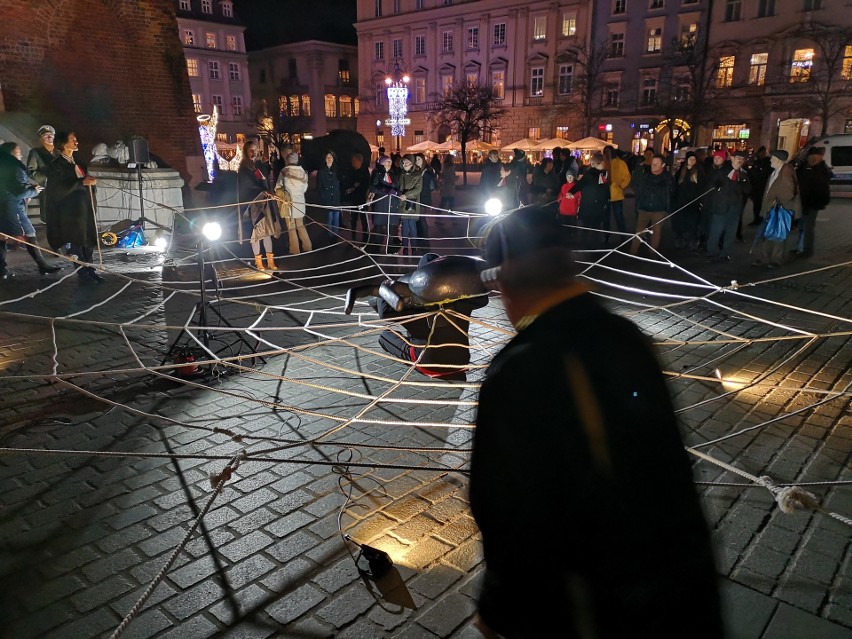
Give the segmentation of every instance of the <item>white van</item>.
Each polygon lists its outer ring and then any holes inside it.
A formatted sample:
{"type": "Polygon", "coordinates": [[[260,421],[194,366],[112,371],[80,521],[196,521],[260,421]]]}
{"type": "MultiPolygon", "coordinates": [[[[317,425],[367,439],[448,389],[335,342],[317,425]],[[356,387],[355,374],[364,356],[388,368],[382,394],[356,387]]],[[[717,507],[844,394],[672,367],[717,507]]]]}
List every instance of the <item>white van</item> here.
{"type": "Polygon", "coordinates": [[[832,182],[832,190],[845,191],[852,191],[852,134],[846,134],[812,138],[803,148],[797,157],[797,161],[803,161],[809,147],[822,147],[826,149],[824,161],[831,169],[834,175],[832,182]]]}

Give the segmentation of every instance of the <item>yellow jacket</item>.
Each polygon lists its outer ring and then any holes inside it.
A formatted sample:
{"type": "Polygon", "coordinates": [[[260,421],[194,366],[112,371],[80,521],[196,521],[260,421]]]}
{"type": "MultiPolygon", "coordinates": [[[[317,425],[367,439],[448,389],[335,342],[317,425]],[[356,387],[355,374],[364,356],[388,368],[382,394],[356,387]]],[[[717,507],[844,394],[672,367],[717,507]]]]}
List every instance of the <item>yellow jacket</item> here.
{"type": "Polygon", "coordinates": [[[619,158],[613,157],[610,164],[610,201],[620,201],[624,199],[624,190],[629,184],[631,180],[631,176],[626,163],[619,158]]]}

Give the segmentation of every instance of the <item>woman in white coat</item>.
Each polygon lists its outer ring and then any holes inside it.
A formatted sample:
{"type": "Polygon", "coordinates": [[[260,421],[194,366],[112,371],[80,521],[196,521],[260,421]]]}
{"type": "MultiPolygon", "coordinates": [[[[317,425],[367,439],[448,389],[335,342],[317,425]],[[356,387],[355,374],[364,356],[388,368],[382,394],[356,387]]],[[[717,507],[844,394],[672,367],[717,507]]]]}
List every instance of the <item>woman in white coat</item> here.
{"type": "Polygon", "coordinates": [[[305,193],[308,187],[308,176],[305,170],[298,164],[299,160],[298,153],[292,152],[286,158],[286,165],[279,174],[276,184],[276,193],[284,202],[282,206],[282,216],[287,222],[290,255],[295,255],[303,251],[307,252],[312,250],[312,245],[304,223],[306,210],[305,193]],[[284,216],[285,208],[289,208],[289,213],[284,216]],[[285,204],[289,200],[289,207],[285,204]]]}

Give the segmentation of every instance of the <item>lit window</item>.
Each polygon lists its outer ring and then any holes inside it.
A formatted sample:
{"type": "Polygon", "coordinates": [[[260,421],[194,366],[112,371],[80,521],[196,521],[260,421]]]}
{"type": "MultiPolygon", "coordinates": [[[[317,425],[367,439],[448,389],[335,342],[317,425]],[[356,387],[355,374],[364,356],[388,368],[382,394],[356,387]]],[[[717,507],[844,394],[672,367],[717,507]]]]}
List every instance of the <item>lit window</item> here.
{"type": "Polygon", "coordinates": [[[229,18],[233,17],[233,3],[229,1],[225,1],[221,1],[222,15],[229,18]]]}
{"type": "Polygon", "coordinates": [[[211,100],[212,104],[218,108],[220,114],[224,115],[225,112],[223,108],[223,99],[221,95],[212,95],[211,100]]]}
{"type": "Polygon", "coordinates": [[[301,96],[302,98],[302,112],[304,116],[309,117],[311,114],[311,107],[310,96],[307,94],[305,94],[301,96]]]}
{"type": "Polygon", "coordinates": [[[493,33],[492,46],[501,46],[506,44],[506,23],[498,23],[493,26],[493,33]]]}
{"type": "Polygon", "coordinates": [[[180,0],[179,5],[180,10],[184,11],[188,11],[192,9],[191,8],[190,0],[180,0]]]}
{"type": "Polygon", "coordinates": [[[198,64],[198,60],[193,58],[187,58],[187,65],[188,75],[191,77],[198,77],[199,73],[198,64]]]}
{"type": "Polygon", "coordinates": [[[219,61],[208,61],[209,78],[216,80],[220,78],[219,71],[220,73],[219,66],[219,61]]]}
{"type": "Polygon", "coordinates": [[[394,59],[403,58],[402,47],[402,39],[392,39],[392,56],[394,59]]]}
{"type": "Polygon", "coordinates": [[[565,126],[556,126],[556,132],[555,137],[564,140],[569,141],[570,128],[565,126]]]}
{"type": "Polygon", "coordinates": [[[453,87],[454,79],[452,75],[446,74],[441,76],[442,93],[445,97],[451,94],[453,87]]]}
{"type": "Polygon", "coordinates": [[[442,34],[442,53],[452,53],[454,48],[453,35],[453,31],[444,31],[442,34]]]}
{"type": "Polygon", "coordinates": [[[757,17],[767,17],[775,15],[775,0],[759,0],[757,17]]]}
{"type": "Polygon", "coordinates": [[[605,93],[605,106],[610,107],[618,107],[619,104],[620,90],[619,86],[616,84],[611,84],[606,86],[605,93]]]}
{"type": "Polygon", "coordinates": [[[187,29],[184,32],[184,36],[183,41],[185,46],[194,46],[194,31],[187,29]]]}
{"type": "Polygon", "coordinates": [[[241,96],[232,96],[232,113],[234,116],[238,116],[242,115],[243,101],[241,96]]]}
{"type": "Polygon", "coordinates": [[[426,101],[426,77],[415,77],[414,82],[414,90],[413,101],[416,103],[421,104],[426,101]]]}
{"type": "Polygon", "coordinates": [[[750,62],[749,83],[751,85],[761,86],[764,85],[768,60],[768,53],[756,53],[751,56],[750,62]]]}
{"type": "Polygon", "coordinates": [[[573,80],[573,65],[569,64],[562,64],[559,66],[558,87],[558,93],[561,95],[567,95],[571,93],[573,80]]]}
{"type": "Polygon", "coordinates": [[[338,71],[339,81],[342,86],[348,86],[351,84],[351,80],[350,71],[347,69],[343,69],[338,71]]]}
{"type": "Polygon", "coordinates": [[[230,62],[229,65],[229,74],[230,80],[239,81],[241,78],[240,68],[239,63],[230,62]]]}
{"type": "Polygon", "coordinates": [[[613,5],[613,9],[612,14],[624,14],[626,11],[626,0],[614,0],[613,5]]]}
{"type": "Polygon", "coordinates": [[[216,34],[211,32],[206,32],[205,37],[206,47],[214,49],[217,48],[217,43],[216,34]]]}
{"type": "Polygon", "coordinates": [[[466,85],[469,87],[473,87],[477,86],[479,82],[479,78],[477,73],[474,72],[466,74],[466,85]]]}
{"type": "Polygon", "coordinates": [[[814,54],[814,49],[799,49],[794,52],[790,70],[790,83],[801,83],[808,82],[810,78],[814,54]]]}
{"type": "Polygon", "coordinates": [[[527,133],[527,137],[535,140],[539,140],[541,136],[541,127],[529,127],[527,133]]]}
{"type": "Polygon", "coordinates": [[[300,113],[300,99],[298,95],[293,95],[289,97],[289,112],[290,116],[295,117],[299,117],[300,113]]]}
{"type": "Polygon", "coordinates": [[[662,41],[662,28],[649,29],[647,43],[647,53],[658,53],[661,51],[662,41]]]}
{"type": "Polygon", "coordinates": [[[694,46],[697,41],[697,31],[698,27],[697,23],[689,23],[687,24],[682,24],[680,31],[680,45],[683,47],[687,47],[694,46]]]}
{"type": "Polygon", "coordinates": [[[330,94],[326,94],[324,98],[325,112],[326,117],[331,118],[337,117],[337,112],[336,99],[334,95],[330,94]]]}
{"type": "Polygon", "coordinates": [[[479,49],[479,27],[471,27],[467,29],[467,49],[479,49]]]}
{"type": "Polygon", "coordinates": [[[279,96],[279,112],[282,117],[288,115],[287,104],[288,104],[286,96],[279,96]]]}
{"type": "Polygon", "coordinates": [[[732,86],[734,68],[735,64],[735,56],[722,56],[719,61],[719,65],[717,73],[716,86],[720,88],[724,88],[732,86]]]}
{"type": "Polygon", "coordinates": [[[374,45],[375,60],[384,60],[384,42],[375,42],[374,45]]]}
{"type": "Polygon", "coordinates": [[[543,95],[544,77],[544,67],[533,67],[530,71],[530,95],[536,97],[543,95]]]}
{"type": "Polygon", "coordinates": [[[643,79],[642,92],[642,105],[651,105],[655,103],[657,90],[657,79],[653,77],[646,77],[643,79]]]}
{"type": "Polygon", "coordinates": [[[562,15],[561,30],[561,35],[564,37],[576,36],[576,13],[572,12],[573,13],[566,13],[562,15]]]}
{"type": "Polygon", "coordinates": [[[200,94],[192,94],[193,108],[196,113],[202,113],[202,103],[200,94]]]}
{"type": "Polygon", "coordinates": [[[212,14],[212,0],[201,0],[201,9],[203,13],[208,14],[212,14]]]}
{"type": "Polygon", "coordinates": [[[424,56],[426,53],[426,40],[425,35],[416,35],[414,43],[414,56],[424,56]]]}
{"type": "Polygon", "coordinates": [[[360,111],[360,99],[356,97],[354,100],[354,116],[358,118],[360,111]]]}
{"type": "Polygon", "coordinates": [[[341,96],[339,100],[340,106],[340,116],[349,118],[353,117],[352,98],[348,96],[341,96]]]}
{"type": "Polygon", "coordinates": [[[852,45],[846,45],[844,51],[844,56],[842,61],[841,74],[841,78],[844,80],[852,80],[852,45]]]}
{"type": "Polygon", "coordinates": [[[609,57],[623,57],[624,53],[625,37],[624,33],[612,33],[610,40],[610,52],[609,57]]]}
{"type": "Polygon", "coordinates": [[[535,16],[533,22],[533,40],[546,40],[547,22],[546,16],[535,16]]]}
{"type": "Polygon", "coordinates": [[[226,46],[227,50],[233,51],[237,51],[237,40],[236,36],[232,35],[226,35],[226,46]]]}
{"type": "Polygon", "coordinates": [[[742,0],[726,0],[725,15],[725,21],[737,21],[741,19],[742,0]]]}
{"type": "Polygon", "coordinates": [[[223,142],[226,143],[228,142],[228,134],[223,132],[219,132],[216,136],[217,141],[223,142]]]}
{"type": "Polygon", "coordinates": [[[502,100],[505,96],[505,72],[502,70],[493,70],[491,74],[491,80],[492,92],[494,99],[502,100]]]}

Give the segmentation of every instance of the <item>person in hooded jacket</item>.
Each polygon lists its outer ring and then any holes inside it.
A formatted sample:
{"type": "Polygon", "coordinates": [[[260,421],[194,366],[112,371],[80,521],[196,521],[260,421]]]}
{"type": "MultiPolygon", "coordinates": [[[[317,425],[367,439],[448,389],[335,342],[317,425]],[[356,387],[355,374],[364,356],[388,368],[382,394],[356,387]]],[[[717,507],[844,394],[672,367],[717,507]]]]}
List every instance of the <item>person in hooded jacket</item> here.
{"type": "Polygon", "coordinates": [[[702,213],[702,202],[700,198],[707,189],[705,173],[695,153],[689,151],[674,180],[674,208],[675,212],[672,218],[672,224],[675,235],[675,248],[694,248],[698,244],[699,226],[702,213]]]}
{"type": "Polygon", "coordinates": [[[368,196],[368,202],[373,202],[373,231],[376,236],[368,246],[373,250],[379,249],[379,242],[385,245],[388,253],[397,253],[401,246],[397,237],[400,220],[398,213],[399,199],[399,185],[398,174],[394,171],[391,158],[385,155],[380,157],[371,178],[368,196]]]}
{"type": "Polygon", "coordinates": [[[802,209],[799,227],[799,238],[796,251],[797,256],[805,258],[813,255],[814,249],[814,236],[817,213],[829,204],[831,198],[830,193],[830,184],[833,174],[824,161],[825,147],[811,147],[807,152],[805,161],[799,164],[796,173],[800,191],[802,209]]]}

